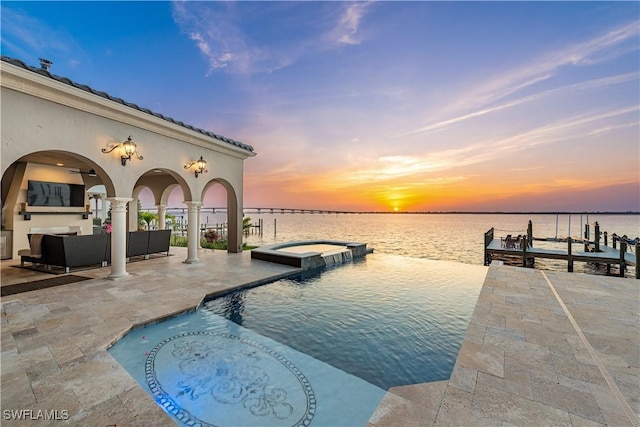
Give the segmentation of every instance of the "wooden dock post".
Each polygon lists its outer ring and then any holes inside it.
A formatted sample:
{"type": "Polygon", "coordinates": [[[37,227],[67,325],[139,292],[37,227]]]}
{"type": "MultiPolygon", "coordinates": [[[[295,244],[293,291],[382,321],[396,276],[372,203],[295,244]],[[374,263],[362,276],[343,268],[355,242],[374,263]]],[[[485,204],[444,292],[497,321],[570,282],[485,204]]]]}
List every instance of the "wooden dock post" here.
{"type": "Polygon", "coordinates": [[[589,248],[590,234],[590,226],[587,222],[585,225],[584,238],[584,251],[587,252],[589,248]]]}
{"type": "Polygon", "coordinates": [[[636,241],[635,249],[636,259],[635,264],[636,275],[636,279],[640,279],[640,252],[639,254],[640,246],[640,242],[636,241]]]}
{"type": "Polygon", "coordinates": [[[568,272],[573,272],[573,267],[572,248],[572,239],[569,235],[567,238],[568,246],[568,254],[567,258],[568,262],[568,272]]]}
{"type": "Polygon", "coordinates": [[[491,229],[484,233],[484,264],[485,266],[489,265],[491,261],[490,259],[490,255],[487,250],[489,244],[493,241],[494,237],[494,228],[492,227],[491,229]]]}
{"type": "Polygon", "coordinates": [[[619,276],[624,277],[629,266],[635,266],[635,274],[628,272],[640,280],[640,239],[629,240],[626,235],[621,237],[614,233],[609,236],[607,232],[602,232],[597,221],[589,226],[589,236],[592,240],[581,237],[574,238],[569,235],[566,239],[567,246],[565,250],[560,249],[536,248],[529,246],[529,235],[518,235],[519,247],[510,240],[508,244],[501,238],[494,239],[495,230],[493,227],[484,233],[484,265],[490,265],[494,257],[503,257],[513,265],[521,265],[528,268],[533,266],[536,258],[546,258],[558,260],[567,260],[567,272],[574,272],[574,261],[606,265],[607,274],[611,274],[611,266],[616,264],[620,266],[619,276]],[[616,251],[614,251],[607,245],[610,239],[616,251]],[[588,251],[582,252],[582,245],[586,243],[588,251]],[[573,251],[574,241],[578,250],[574,255],[573,251]],[[604,247],[602,244],[602,235],[604,235],[604,247]],[[629,247],[630,253],[626,254],[629,247]]]}
{"type": "Polygon", "coordinates": [[[530,246],[533,247],[533,229],[532,222],[533,221],[529,220],[527,228],[527,241],[530,246]]]}
{"type": "Polygon", "coordinates": [[[624,239],[620,239],[620,277],[624,277],[625,275],[625,267],[626,269],[625,256],[627,243],[624,239]]]}

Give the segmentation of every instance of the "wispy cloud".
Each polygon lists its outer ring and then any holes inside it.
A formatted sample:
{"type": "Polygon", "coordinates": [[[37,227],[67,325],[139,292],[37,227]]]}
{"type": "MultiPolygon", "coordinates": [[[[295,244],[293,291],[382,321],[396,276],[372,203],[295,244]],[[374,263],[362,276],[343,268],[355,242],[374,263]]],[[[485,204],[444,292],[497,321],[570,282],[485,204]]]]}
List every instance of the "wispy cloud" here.
{"type": "Polygon", "coordinates": [[[590,136],[592,131],[591,125],[596,125],[600,122],[605,120],[623,116],[640,111],[640,105],[635,105],[614,110],[603,112],[593,112],[560,119],[555,122],[541,126],[507,137],[481,141],[468,147],[469,151],[476,154],[464,159],[459,159],[461,164],[465,165],[512,156],[514,153],[539,146],[567,140],[578,140],[590,136]]]}
{"type": "Polygon", "coordinates": [[[454,124],[502,110],[550,97],[580,91],[589,90],[611,85],[619,84],[631,81],[637,81],[640,75],[637,71],[616,76],[610,76],[569,85],[547,90],[531,95],[513,100],[500,105],[482,109],[466,114],[437,122],[415,130],[398,135],[400,136],[408,136],[440,129],[454,124]]]}
{"type": "Polygon", "coordinates": [[[638,49],[637,40],[640,34],[640,22],[636,20],[587,40],[569,45],[564,48],[540,55],[522,66],[514,68],[465,92],[464,96],[446,106],[442,107],[442,111],[455,114],[470,109],[477,109],[491,104],[531,86],[552,78],[562,67],[591,65],[612,59],[629,51],[638,49]]]}
{"type": "Polygon", "coordinates": [[[330,33],[331,37],[336,43],[343,44],[350,44],[354,45],[362,43],[362,35],[359,31],[360,25],[363,18],[372,3],[370,2],[357,2],[355,3],[347,3],[335,27],[330,33]]]}
{"type": "Polygon", "coordinates": [[[336,4],[340,6],[339,13],[335,13],[335,8],[329,8],[325,11],[322,3],[276,3],[265,6],[264,2],[257,3],[259,8],[249,2],[239,4],[223,2],[196,2],[181,1],[173,3],[173,18],[180,28],[193,42],[209,63],[208,73],[223,71],[234,73],[249,74],[274,71],[289,66],[306,56],[345,45],[357,45],[364,39],[360,29],[363,20],[371,4],[367,2],[336,4]],[[314,12],[313,19],[289,20],[285,8],[301,9],[312,7],[314,12]],[[257,33],[248,33],[251,26],[246,23],[247,19],[253,19],[259,24],[269,28],[270,36],[275,37],[276,42],[257,33]],[[289,36],[296,33],[296,37],[289,36]]]}
{"type": "MultiPolygon", "coordinates": [[[[431,151],[425,154],[388,156],[379,157],[372,165],[342,174],[337,173],[344,182],[379,182],[392,181],[399,178],[420,177],[425,182],[432,178],[434,173],[469,167],[475,164],[503,159],[512,158],[520,152],[540,146],[568,140],[577,140],[594,135],[593,125],[598,126],[595,131],[602,133],[615,130],[620,126],[600,126],[601,122],[617,117],[622,117],[640,111],[640,106],[636,105],[610,111],[586,113],[560,119],[555,122],[536,127],[507,137],[477,140],[473,143],[459,147],[436,151],[431,151]]],[[[635,122],[623,126],[634,126],[635,122]]]]}
{"type": "Polygon", "coordinates": [[[20,57],[30,63],[40,57],[44,57],[53,61],[62,60],[68,61],[69,66],[76,68],[85,56],[78,43],[63,29],[56,29],[16,8],[3,4],[1,16],[2,38],[2,45],[9,48],[13,51],[19,53],[20,57]]]}
{"type": "Polygon", "coordinates": [[[615,125],[607,125],[593,130],[589,132],[588,136],[594,136],[603,134],[611,132],[620,129],[630,128],[634,127],[636,128],[640,128],[640,120],[636,120],[631,122],[615,125]]]}
{"type": "Polygon", "coordinates": [[[233,5],[225,2],[220,3],[194,2],[179,1],[173,3],[172,15],[174,20],[193,42],[209,62],[209,72],[227,68],[231,66],[239,70],[246,70],[248,66],[247,62],[255,53],[252,48],[247,46],[246,37],[239,25],[236,25],[233,5]]]}
{"type": "MultiPolygon", "coordinates": [[[[493,80],[487,82],[476,89],[469,98],[482,105],[489,104],[519,91],[524,87],[551,78],[561,67],[592,64],[603,60],[599,56],[613,51],[614,47],[630,41],[636,41],[640,32],[640,25],[639,21],[633,21],[591,39],[573,44],[559,50],[540,55],[521,67],[513,69],[493,80]]],[[[611,60],[612,56],[607,56],[607,60],[611,60]]]]}

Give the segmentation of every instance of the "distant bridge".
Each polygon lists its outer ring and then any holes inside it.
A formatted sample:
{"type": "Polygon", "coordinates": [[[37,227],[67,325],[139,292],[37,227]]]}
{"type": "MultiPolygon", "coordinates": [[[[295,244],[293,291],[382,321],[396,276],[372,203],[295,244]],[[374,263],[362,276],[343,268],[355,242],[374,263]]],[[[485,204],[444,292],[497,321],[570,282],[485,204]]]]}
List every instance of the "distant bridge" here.
{"type": "Polygon", "coordinates": [[[307,213],[312,214],[358,214],[363,212],[347,211],[330,210],[318,209],[311,209],[289,208],[273,208],[269,207],[265,208],[255,207],[245,207],[244,210],[245,212],[249,211],[257,213],[282,213],[280,214],[288,213],[299,213],[303,214],[307,213]]]}
{"type": "MultiPolygon", "coordinates": [[[[373,213],[375,212],[367,212],[345,211],[336,210],[316,209],[290,208],[266,207],[244,207],[243,210],[244,214],[250,213],[261,214],[293,214],[297,213],[304,214],[352,214],[373,213]]],[[[226,213],[228,210],[226,206],[224,207],[201,207],[201,213],[226,213]]],[[[180,211],[186,214],[187,212],[187,208],[179,207],[174,208],[167,208],[167,211],[175,212],[176,211],[180,211]]],[[[143,210],[147,211],[154,211],[157,209],[151,208],[143,210]]]]}

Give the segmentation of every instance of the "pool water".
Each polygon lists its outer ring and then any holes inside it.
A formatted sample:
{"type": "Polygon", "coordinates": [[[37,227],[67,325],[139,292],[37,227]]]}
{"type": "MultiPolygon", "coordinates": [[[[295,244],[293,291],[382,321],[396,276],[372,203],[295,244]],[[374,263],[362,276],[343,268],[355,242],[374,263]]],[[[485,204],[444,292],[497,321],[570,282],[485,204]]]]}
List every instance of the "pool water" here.
{"type": "Polygon", "coordinates": [[[207,302],[204,310],[226,318],[242,326],[329,364],[384,389],[391,387],[449,379],[487,270],[484,266],[470,265],[386,255],[370,254],[353,262],[326,269],[311,277],[285,279],[260,287],[233,293],[207,302]]]}
{"type": "Polygon", "coordinates": [[[328,244],[307,244],[303,245],[288,246],[277,250],[283,252],[296,253],[319,252],[323,254],[330,254],[344,251],[348,248],[342,245],[328,244]]]}
{"type": "Polygon", "coordinates": [[[364,426],[386,393],[384,390],[320,361],[240,326],[219,316],[202,311],[198,311],[132,330],[108,350],[111,354],[155,401],[168,413],[179,426],[247,426],[270,427],[295,426],[364,426]]]}
{"type": "Polygon", "coordinates": [[[132,330],[108,351],[180,426],[361,426],[366,424],[389,388],[393,386],[448,379],[465,333],[486,272],[486,267],[385,255],[370,254],[359,260],[300,277],[283,280],[209,301],[199,310],[132,330]]]}

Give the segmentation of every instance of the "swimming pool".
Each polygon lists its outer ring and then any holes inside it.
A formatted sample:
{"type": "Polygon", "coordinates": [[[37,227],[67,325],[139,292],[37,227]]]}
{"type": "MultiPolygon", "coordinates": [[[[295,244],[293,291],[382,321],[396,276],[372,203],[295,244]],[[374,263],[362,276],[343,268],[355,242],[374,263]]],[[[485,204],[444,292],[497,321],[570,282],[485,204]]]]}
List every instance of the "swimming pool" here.
{"type": "Polygon", "coordinates": [[[370,254],[353,262],[322,270],[312,277],[283,279],[265,286],[232,293],[205,303],[205,310],[225,318],[383,388],[448,379],[455,361],[486,273],[487,267],[385,255],[370,254]]]}
{"type": "Polygon", "coordinates": [[[390,386],[448,379],[486,273],[486,267],[372,254],[364,258],[336,267],[326,268],[307,277],[290,278],[209,301],[201,310],[132,330],[108,351],[180,425],[257,425],[262,426],[301,425],[306,426],[365,425],[390,386]]]}

